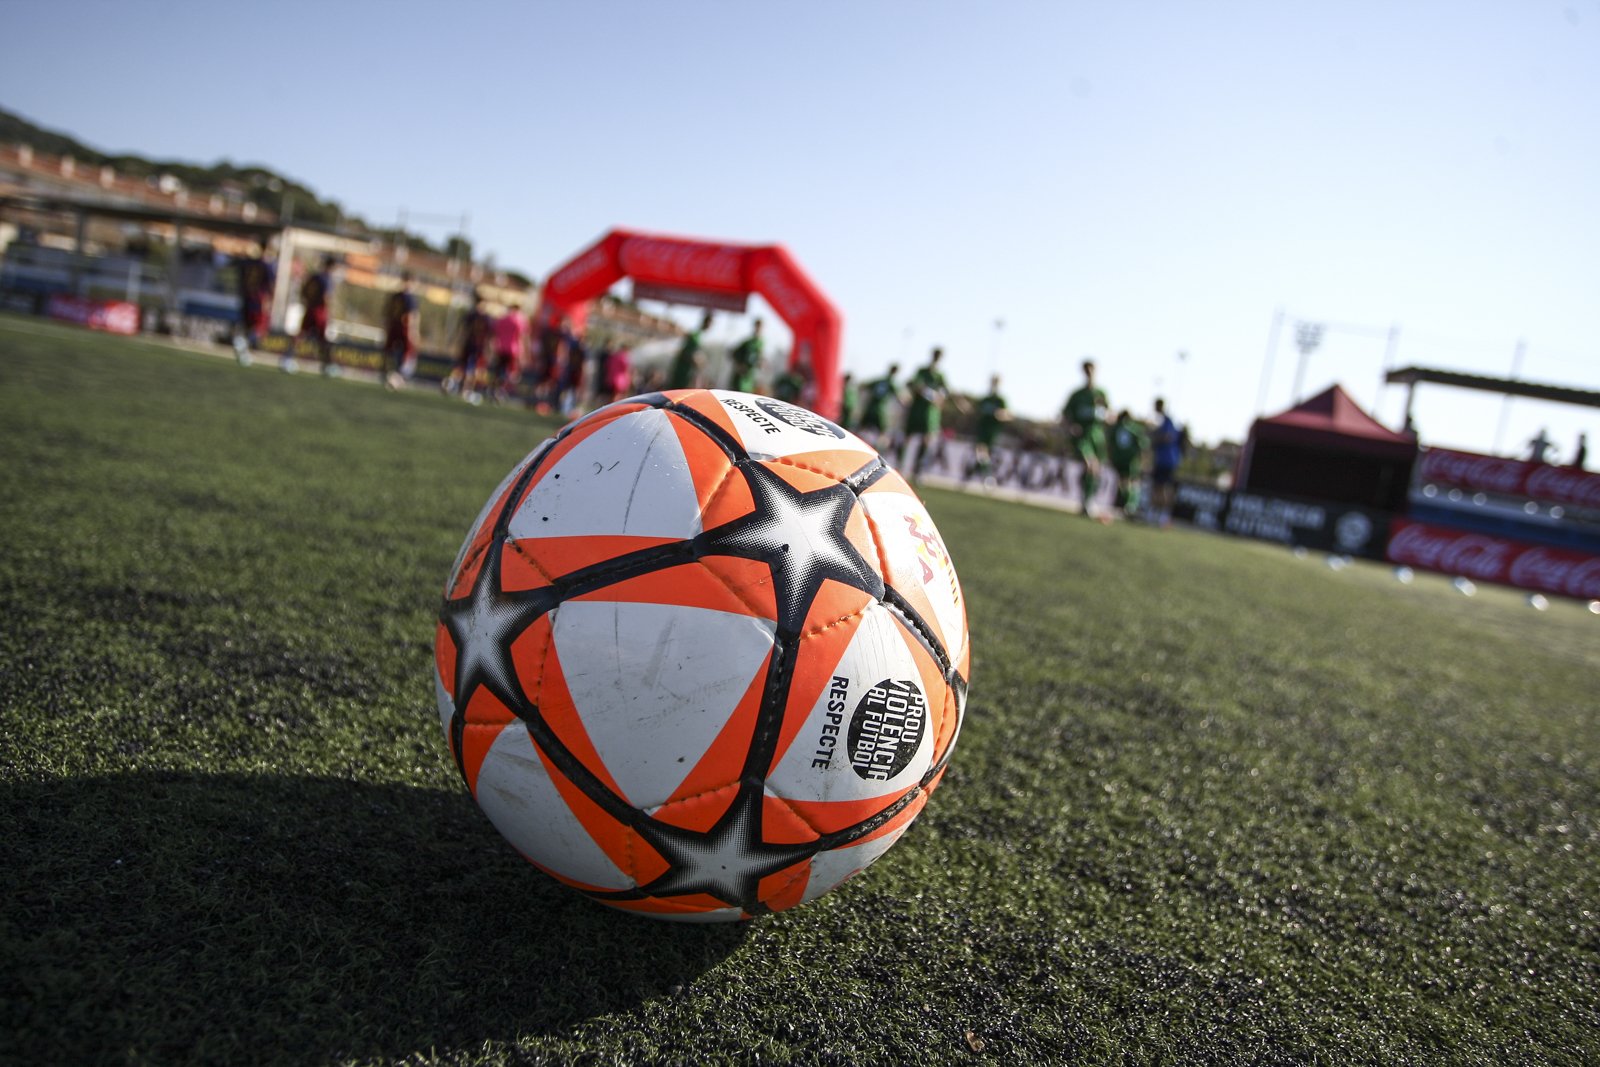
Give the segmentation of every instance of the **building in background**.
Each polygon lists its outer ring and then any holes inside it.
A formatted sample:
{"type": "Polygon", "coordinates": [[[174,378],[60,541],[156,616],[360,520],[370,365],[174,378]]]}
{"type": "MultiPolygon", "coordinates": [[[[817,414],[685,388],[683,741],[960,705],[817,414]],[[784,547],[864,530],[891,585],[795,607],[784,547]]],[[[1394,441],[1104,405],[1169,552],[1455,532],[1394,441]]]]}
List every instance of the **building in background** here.
{"type": "MultiPolygon", "coordinates": [[[[382,307],[407,270],[416,278],[422,350],[440,355],[451,350],[459,322],[480,294],[496,314],[514,305],[531,314],[537,310],[539,288],[527,275],[470,257],[470,244],[460,237],[449,242],[449,255],[400,230],[375,232],[353,223],[326,225],[293,220],[292,200],[281,217],[251,199],[242,184],[224,181],[217,191],[194,194],[173,174],[132,177],[108,165],[87,165],[71,157],[42,153],[25,144],[0,144],[0,309],[46,314],[92,324],[109,316],[120,325],[195,339],[226,342],[240,315],[235,264],[262,252],[277,271],[270,325],[280,347],[299,331],[299,281],[329,254],[338,260],[329,331],[343,362],[365,365],[382,342],[382,307]]],[[[633,346],[680,333],[672,320],[647,314],[618,300],[603,301],[586,330],[590,336],[633,346]]]]}

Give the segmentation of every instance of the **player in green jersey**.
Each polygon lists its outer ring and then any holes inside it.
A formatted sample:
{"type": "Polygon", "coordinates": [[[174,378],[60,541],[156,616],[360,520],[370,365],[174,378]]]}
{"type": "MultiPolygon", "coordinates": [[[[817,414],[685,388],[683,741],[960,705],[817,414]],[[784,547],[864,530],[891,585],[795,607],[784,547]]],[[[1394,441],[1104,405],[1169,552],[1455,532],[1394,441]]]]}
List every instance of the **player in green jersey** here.
{"type": "Polygon", "coordinates": [[[809,364],[802,357],[801,361],[785,368],[773,379],[772,386],[773,394],[777,399],[799,406],[806,406],[811,380],[809,364]]]}
{"type": "Polygon", "coordinates": [[[855,430],[859,413],[859,393],[852,374],[847,372],[842,376],[838,425],[842,428],[851,431],[855,430]]]}
{"type": "Polygon", "coordinates": [[[1080,464],[1079,489],[1082,514],[1091,515],[1091,503],[1098,488],[1100,474],[1107,450],[1105,430],[1108,413],[1108,402],[1105,392],[1095,385],[1095,362],[1086,359],[1082,365],[1086,383],[1070,395],[1062,412],[1063,424],[1067,435],[1069,456],[1080,464]]]}
{"type": "Polygon", "coordinates": [[[755,392],[757,387],[757,375],[760,369],[763,357],[762,318],[756,318],[753,323],[753,333],[732,349],[730,356],[732,370],[728,388],[732,390],[750,393],[755,392]]]}
{"type": "Polygon", "coordinates": [[[901,388],[896,379],[900,369],[898,362],[888,366],[885,376],[869,382],[863,387],[862,410],[859,432],[862,437],[881,452],[892,435],[894,405],[902,401],[901,388]]]}
{"type": "Polygon", "coordinates": [[[705,359],[702,349],[703,335],[711,326],[714,315],[708,310],[704,315],[700,327],[686,334],[671,364],[668,381],[668,389],[685,389],[694,387],[705,359]]]}
{"type": "Polygon", "coordinates": [[[1124,408],[1109,431],[1109,459],[1117,477],[1116,506],[1127,517],[1133,517],[1140,507],[1144,460],[1149,448],[1149,439],[1146,427],[1124,408]]]}
{"type": "Polygon", "coordinates": [[[976,436],[974,461],[968,472],[969,477],[977,475],[986,483],[993,482],[993,454],[1002,425],[1011,418],[1007,403],[999,391],[1000,377],[997,373],[991,377],[988,393],[976,402],[976,436]]]}
{"type": "Polygon", "coordinates": [[[929,362],[914,372],[908,383],[910,398],[906,418],[906,438],[901,455],[901,464],[903,469],[910,464],[910,451],[914,440],[917,446],[914,464],[909,467],[912,479],[919,477],[936,447],[940,436],[942,408],[948,394],[948,385],[940,366],[943,356],[942,348],[936,347],[931,350],[929,362]]]}

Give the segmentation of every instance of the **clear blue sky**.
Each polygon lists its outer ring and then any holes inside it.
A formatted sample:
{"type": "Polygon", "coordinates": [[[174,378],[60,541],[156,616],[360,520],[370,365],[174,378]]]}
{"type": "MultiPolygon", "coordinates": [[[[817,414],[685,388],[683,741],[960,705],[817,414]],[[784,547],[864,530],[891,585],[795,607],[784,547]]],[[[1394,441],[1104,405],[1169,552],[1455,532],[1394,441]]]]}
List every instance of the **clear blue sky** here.
{"type": "MultiPolygon", "coordinates": [[[[1600,389],[1600,0],[1186,3],[410,3],[245,5],[4,0],[0,4],[0,105],[104,148],[209,162],[222,157],[270,164],[378,222],[400,212],[469,213],[477,247],[538,277],[614,225],[786,245],[844,311],[846,367],[872,376],[894,357],[915,366],[939,342],[956,386],[980,391],[996,364],[1018,411],[1051,417],[1078,380],[1078,361],[1094,354],[1114,405],[1147,412],[1158,388],[1201,439],[1242,436],[1255,412],[1274,309],[1333,325],[1306,373],[1309,393],[1337,379],[1388,422],[1399,420],[1401,389],[1378,395],[1386,329],[1399,323],[1398,361],[1504,375],[1524,339],[1523,376],[1600,389]]],[[[1500,400],[1424,387],[1416,411],[1426,441],[1488,450],[1498,435],[1500,400]]],[[[1600,446],[1600,412],[1516,401],[1501,441],[1509,451],[1546,425],[1566,455],[1581,428],[1600,446]]],[[[1266,405],[1287,406],[1296,354],[1286,327],[1266,405]]],[[[718,336],[739,336],[745,323],[724,318],[718,336]]]]}

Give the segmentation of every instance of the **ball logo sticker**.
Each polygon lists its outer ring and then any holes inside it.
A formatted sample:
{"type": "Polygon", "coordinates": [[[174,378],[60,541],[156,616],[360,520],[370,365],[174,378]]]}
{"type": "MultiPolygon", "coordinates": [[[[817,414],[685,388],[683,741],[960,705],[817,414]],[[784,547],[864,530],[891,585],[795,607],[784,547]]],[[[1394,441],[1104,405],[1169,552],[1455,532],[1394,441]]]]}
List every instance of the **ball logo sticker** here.
{"type": "Polygon", "coordinates": [[[845,431],[833,423],[810,411],[782,401],[771,399],[762,399],[757,401],[757,406],[768,415],[789,426],[819,436],[825,436],[841,439],[845,438],[845,431]]]}
{"type": "Polygon", "coordinates": [[[921,574],[922,585],[926,586],[935,579],[935,564],[945,575],[952,596],[959,603],[961,594],[952,563],[942,541],[932,529],[929,519],[929,530],[923,530],[916,515],[908,514],[904,516],[909,536],[914,543],[921,574]]]}
{"type": "Polygon", "coordinates": [[[927,701],[913,681],[886,679],[871,688],[858,704],[850,724],[847,740],[851,766],[858,777],[868,781],[888,781],[906,769],[916,754],[925,730],[927,719],[927,701]]]}

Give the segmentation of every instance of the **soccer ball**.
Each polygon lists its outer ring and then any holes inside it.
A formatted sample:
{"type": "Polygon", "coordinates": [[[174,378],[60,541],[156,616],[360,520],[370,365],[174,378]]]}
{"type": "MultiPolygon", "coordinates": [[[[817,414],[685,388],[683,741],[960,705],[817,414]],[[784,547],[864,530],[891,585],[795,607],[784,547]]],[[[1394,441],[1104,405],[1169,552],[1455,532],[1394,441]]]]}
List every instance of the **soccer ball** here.
{"type": "Polygon", "coordinates": [[[701,921],[742,919],[811,901],[874,862],[904,833],[940,780],[963,721],[970,661],[964,600],[944,542],[911,487],[865,442],[807,410],[766,397],[716,390],[681,390],[632,398],[599,409],[541,444],[506,477],[472,527],[449,577],[436,638],[437,701],[449,748],[470,791],[493,824],[526,859],[562,882],[614,907],[659,918],[701,921]]]}

